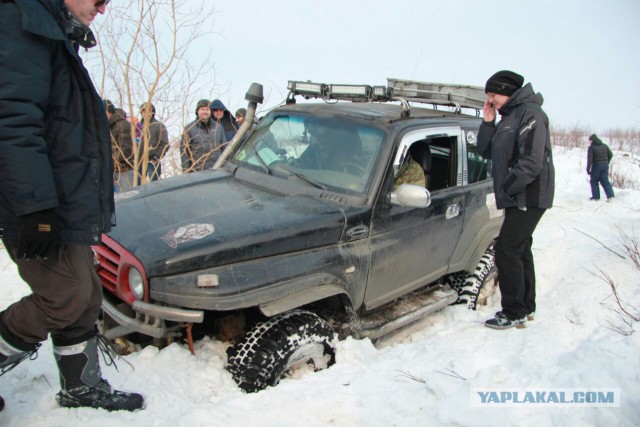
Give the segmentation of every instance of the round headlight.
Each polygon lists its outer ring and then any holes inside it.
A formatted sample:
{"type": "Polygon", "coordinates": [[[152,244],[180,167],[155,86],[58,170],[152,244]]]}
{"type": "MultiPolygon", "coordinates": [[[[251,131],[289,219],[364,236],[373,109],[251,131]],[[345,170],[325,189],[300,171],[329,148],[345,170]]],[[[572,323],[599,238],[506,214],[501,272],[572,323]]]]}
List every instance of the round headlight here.
{"type": "Polygon", "coordinates": [[[128,277],[129,285],[130,289],[135,298],[139,300],[142,300],[144,296],[144,285],[142,276],[139,270],[134,267],[130,267],[128,277]]]}

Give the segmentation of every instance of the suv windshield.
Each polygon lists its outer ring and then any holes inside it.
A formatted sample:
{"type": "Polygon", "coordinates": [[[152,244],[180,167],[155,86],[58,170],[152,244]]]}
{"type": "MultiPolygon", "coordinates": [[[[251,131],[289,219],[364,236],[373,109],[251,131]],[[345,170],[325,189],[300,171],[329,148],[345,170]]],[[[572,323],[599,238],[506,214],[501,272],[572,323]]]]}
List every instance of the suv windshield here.
{"type": "Polygon", "coordinates": [[[231,160],[236,163],[249,165],[286,179],[301,179],[312,185],[343,193],[363,195],[367,191],[377,164],[385,136],[385,131],[368,125],[333,117],[320,117],[293,113],[269,115],[255,130],[231,160]]]}

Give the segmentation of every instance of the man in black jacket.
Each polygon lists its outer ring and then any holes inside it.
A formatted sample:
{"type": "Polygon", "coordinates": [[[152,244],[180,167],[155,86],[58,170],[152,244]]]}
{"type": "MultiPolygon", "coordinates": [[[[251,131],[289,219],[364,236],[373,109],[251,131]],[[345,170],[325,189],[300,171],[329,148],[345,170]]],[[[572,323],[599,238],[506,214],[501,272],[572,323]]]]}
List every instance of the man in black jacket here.
{"type": "Polygon", "coordinates": [[[487,80],[485,91],[488,97],[484,105],[484,118],[478,134],[478,152],[492,160],[493,183],[497,208],[505,210],[505,218],[495,246],[495,257],[501,293],[502,310],[492,319],[485,322],[486,326],[494,329],[523,328],[528,320],[533,320],[536,308],[535,295],[535,273],[533,256],[531,250],[533,233],[545,210],[552,206],[554,194],[554,172],[548,119],[542,108],[543,98],[539,93],[535,93],[530,83],[523,87],[524,78],[513,71],[504,70],[496,73],[487,80]],[[496,109],[501,115],[501,121],[495,125],[496,109]]]}
{"type": "Polygon", "coordinates": [[[599,184],[602,185],[608,201],[615,196],[613,189],[609,179],[609,164],[613,156],[609,147],[600,140],[596,134],[593,134],[588,138],[591,143],[588,149],[587,164],[587,172],[590,176],[590,182],[592,194],[591,200],[599,201],[600,197],[599,184]]]}
{"type": "Polygon", "coordinates": [[[62,407],[92,407],[110,410],[134,410],[143,407],[142,395],[114,390],[102,377],[98,359],[99,338],[95,326],[101,306],[102,289],[93,265],[93,255],[89,245],[99,244],[102,233],[109,231],[114,220],[113,171],[108,123],[102,102],[77,52],[79,47],[89,48],[95,45],[95,39],[88,27],[97,14],[104,14],[107,0],[1,0],[0,9],[0,232],[4,245],[22,277],[33,293],[0,312],[0,367],[4,373],[35,353],[42,342],[50,335],[60,376],[61,390],[56,397],[62,407]]]}
{"type": "Polygon", "coordinates": [[[156,111],[155,106],[149,102],[141,105],[140,110],[141,121],[136,125],[136,132],[139,138],[140,164],[140,175],[144,175],[143,166],[144,156],[146,152],[148,158],[146,172],[147,181],[154,181],[158,180],[162,172],[162,166],[161,161],[168,149],[169,145],[168,134],[166,126],[155,118],[156,111]]]}

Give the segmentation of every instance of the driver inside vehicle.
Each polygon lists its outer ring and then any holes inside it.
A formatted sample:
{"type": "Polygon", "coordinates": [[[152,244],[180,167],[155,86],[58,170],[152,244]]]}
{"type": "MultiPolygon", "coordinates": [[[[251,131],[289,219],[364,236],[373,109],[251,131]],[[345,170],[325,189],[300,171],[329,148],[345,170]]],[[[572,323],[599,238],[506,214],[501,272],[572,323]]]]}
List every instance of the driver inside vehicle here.
{"type": "Polygon", "coordinates": [[[321,123],[317,121],[310,121],[307,125],[307,129],[310,136],[310,142],[308,147],[302,154],[296,163],[297,167],[306,169],[329,170],[344,170],[343,165],[353,164],[359,154],[361,154],[361,143],[358,135],[354,130],[350,129],[329,126],[329,123],[321,123]]]}

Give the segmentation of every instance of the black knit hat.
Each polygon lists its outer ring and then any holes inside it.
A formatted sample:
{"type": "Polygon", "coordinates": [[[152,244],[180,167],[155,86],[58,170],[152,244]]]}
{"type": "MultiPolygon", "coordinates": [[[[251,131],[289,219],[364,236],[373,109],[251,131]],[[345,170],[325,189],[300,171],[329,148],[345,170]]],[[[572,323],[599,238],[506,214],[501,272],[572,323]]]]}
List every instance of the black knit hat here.
{"type": "Polygon", "coordinates": [[[509,96],[513,95],[518,89],[522,87],[524,80],[523,76],[508,70],[502,70],[491,76],[487,81],[485,88],[485,93],[489,93],[489,92],[502,95],[509,96]]]}
{"type": "Polygon", "coordinates": [[[209,100],[205,99],[202,99],[197,102],[197,103],[195,111],[196,115],[198,114],[198,110],[203,107],[211,107],[211,103],[209,100]]]}
{"type": "Polygon", "coordinates": [[[600,140],[596,134],[592,134],[589,138],[589,141],[596,142],[600,141],[600,140]]]}

